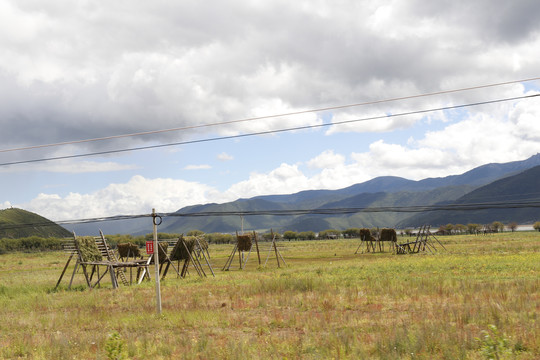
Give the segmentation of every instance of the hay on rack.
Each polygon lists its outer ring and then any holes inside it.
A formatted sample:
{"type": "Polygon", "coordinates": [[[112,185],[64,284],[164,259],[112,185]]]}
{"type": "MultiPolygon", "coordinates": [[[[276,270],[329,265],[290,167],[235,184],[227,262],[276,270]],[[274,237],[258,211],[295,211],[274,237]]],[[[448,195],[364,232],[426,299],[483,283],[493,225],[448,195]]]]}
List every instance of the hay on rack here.
{"type": "Polygon", "coordinates": [[[94,237],[76,237],[75,239],[76,245],[81,255],[81,260],[84,262],[98,262],[103,260],[102,255],[97,246],[94,237]]]}
{"type": "Polygon", "coordinates": [[[395,229],[385,228],[384,227],[381,231],[381,235],[380,240],[383,241],[393,242],[397,242],[397,235],[395,229]]]}
{"type": "Polygon", "coordinates": [[[372,239],[372,237],[370,229],[366,228],[361,228],[359,232],[361,241],[371,241],[372,239]]]}
{"type": "Polygon", "coordinates": [[[137,257],[137,258],[142,256],[141,255],[140,250],[136,244],[128,243],[120,243],[117,245],[119,256],[120,258],[137,257]]]}
{"type": "Polygon", "coordinates": [[[204,237],[198,237],[199,243],[201,247],[202,250],[208,250],[209,245],[208,244],[208,243],[204,237]]]}
{"type": "Polygon", "coordinates": [[[248,251],[251,249],[252,245],[252,240],[250,235],[237,235],[238,249],[240,251],[248,251]]]}
{"type": "MultiPolygon", "coordinates": [[[[162,264],[168,261],[167,258],[167,253],[168,245],[170,245],[166,242],[158,242],[159,246],[158,244],[159,251],[158,253],[159,263],[162,264]]],[[[150,263],[154,264],[154,257],[153,254],[150,263]]]]}
{"type": "Polygon", "coordinates": [[[191,254],[195,246],[196,241],[194,237],[185,237],[181,236],[176,243],[171,252],[170,257],[171,261],[178,261],[185,260],[189,259],[189,254],[191,254]],[[187,246],[187,251],[186,249],[187,246]]]}

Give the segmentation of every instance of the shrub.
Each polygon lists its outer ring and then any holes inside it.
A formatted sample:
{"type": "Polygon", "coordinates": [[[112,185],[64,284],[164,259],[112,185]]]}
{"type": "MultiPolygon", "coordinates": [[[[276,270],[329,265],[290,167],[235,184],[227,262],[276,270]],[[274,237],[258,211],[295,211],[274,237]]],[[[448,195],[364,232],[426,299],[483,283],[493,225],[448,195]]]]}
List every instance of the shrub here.
{"type": "Polygon", "coordinates": [[[321,231],[319,234],[319,238],[322,239],[338,239],[341,234],[342,233],[338,230],[332,229],[326,229],[328,230],[321,231]]]}
{"type": "Polygon", "coordinates": [[[346,237],[351,238],[359,238],[360,236],[360,229],[358,228],[350,228],[345,230],[341,233],[346,237]]]}
{"type": "Polygon", "coordinates": [[[496,221],[491,224],[493,231],[498,233],[499,232],[503,232],[504,226],[504,224],[502,222],[496,221]]]}
{"type": "Polygon", "coordinates": [[[481,230],[482,226],[479,224],[474,223],[470,223],[468,224],[467,225],[467,231],[471,234],[478,234],[481,230]]]}
{"type": "Polygon", "coordinates": [[[283,234],[283,238],[290,241],[291,240],[299,238],[297,232],[293,231],[285,231],[283,234]]]}
{"type": "Polygon", "coordinates": [[[61,250],[62,248],[62,240],[58,238],[43,238],[36,236],[30,236],[32,237],[20,238],[6,238],[0,239],[0,254],[17,251],[30,252],[44,251],[61,250]]]}
{"type": "Polygon", "coordinates": [[[301,232],[298,234],[298,238],[302,240],[313,240],[317,237],[316,236],[315,232],[311,231],[303,231],[305,232],[301,232]]]}
{"type": "Polygon", "coordinates": [[[233,243],[236,241],[235,236],[231,235],[232,234],[214,233],[208,233],[210,234],[205,234],[205,238],[208,243],[219,244],[226,244],[233,243]]]}

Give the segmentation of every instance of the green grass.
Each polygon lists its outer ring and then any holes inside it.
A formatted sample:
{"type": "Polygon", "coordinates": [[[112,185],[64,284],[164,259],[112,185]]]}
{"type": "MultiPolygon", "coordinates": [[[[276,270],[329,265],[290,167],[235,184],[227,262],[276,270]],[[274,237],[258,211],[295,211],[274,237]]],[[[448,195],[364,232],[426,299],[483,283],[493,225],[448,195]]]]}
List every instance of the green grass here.
{"type": "MultiPolygon", "coordinates": [[[[163,315],[156,316],[154,282],[112,290],[108,282],[101,289],[85,290],[82,274],[77,274],[74,290],[66,291],[69,275],[64,279],[61,290],[52,290],[67,258],[60,252],[33,254],[21,253],[0,255],[0,358],[61,359],[153,358],[222,359],[294,358],[299,359],[486,359],[496,355],[503,359],[540,359],[540,233],[525,233],[508,233],[486,236],[455,236],[439,238],[448,249],[431,254],[393,255],[388,253],[354,254],[359,242],[355,240],[280,242],[280,250],[287,262],[287,267],[277,268],[275,257],[271,256],[266,267],[259,267],[256,254],[252,253],[246,269],[240,272],[237,259],[227,272],[220,271],[233,245],[211,245],[210,249],[216,277],[201,279],[193,272],[185,279],[178,279],[170,273],[162,285],[163,315]]],[[[269,252],[265,243],[261,256],[264,263],[269,252]]]]}

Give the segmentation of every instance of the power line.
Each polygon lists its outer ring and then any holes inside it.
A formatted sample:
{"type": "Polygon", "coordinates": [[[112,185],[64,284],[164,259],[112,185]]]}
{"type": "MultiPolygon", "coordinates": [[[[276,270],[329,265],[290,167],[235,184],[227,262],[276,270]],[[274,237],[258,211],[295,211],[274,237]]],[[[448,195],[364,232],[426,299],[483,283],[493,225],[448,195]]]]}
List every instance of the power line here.
{"type": "Polygon", "coordinates": [[[358,122],[377,120],[389,118],[419,114],[438,111],[443,111],[489,104],[499,103],[509,101],[532,98],[540,96],[540,94],[529,95],[479,102],[428,109],[419,110],[400,113],[341,121],[330,123],[326,123],[271,130],[249,133],[235,135],[185,141],[128,148],[87,153],[35,159],[0,163],[0,166],[5,166],[48,161],[69,159],[118,153],[136,151],[183,145],[223,140],[235,139],[239,138],[279,133],[293,131],[310,129],[340,125],[358,122]]]}
{"type": "Polygon", "coordinates": [[[540,80],[540,77],[523,79],[482,85],[434,92],[412,95],[365,102],[305,110],[264,116],[233,120],[221,122],[156,130],[109,136],[87,139],[68,141],[56,143],[36,145],[16,148],[0,149],[0,153],[5,152],[10,152],[34,149],[84,143],[147,135],[171,132],[190,130],[200,128],[218,126],[252,121],[273,118],[311,113],[355,107],[398,101],[431,96],[440,95],[486,88],[525,82],[540,80]]]}

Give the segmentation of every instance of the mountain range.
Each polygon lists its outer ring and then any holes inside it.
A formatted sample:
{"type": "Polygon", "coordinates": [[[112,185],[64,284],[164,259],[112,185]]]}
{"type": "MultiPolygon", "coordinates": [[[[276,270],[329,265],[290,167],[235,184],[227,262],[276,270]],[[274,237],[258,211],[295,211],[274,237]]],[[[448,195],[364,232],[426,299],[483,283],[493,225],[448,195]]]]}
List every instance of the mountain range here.
{"type": "MultiPolygon", "coordinates": [[[[540,200],[540,153],[525,160],[506,163],[494,163],[481,166],[459,175],[425,179],[416,181],[394,176],[379,177],[338,190],[311,190],[290,194],[259,196],[221,204],[214,203],[190,206],[179,209],[173,216],[164,217],[158,232],[183,233],[197,229],[207,233],[216,232],[232,233],[242,229],[264,231],[268,230],[319,231],[327,229],[344,229],[356,227],[414,227],[424,224],[435,226],[451,223],[488,223],[494,221],[528,223],[540,220],[540,207],[513,209],[489,209],[469,211],[448,210],[444,211],[414,213],[404,212],[358,212],[350,214],[259,215],[233,216],[192,216],[197,214],[213,212],[288,211],[302,209],[317,210],[345,208],[372,208],[472,204],[480,202],[522,200],[540,200]]],[[[107,221],[96,224],[75,224],[67,227],[82,235],[93,235],[101,228],[107,234],[128,233],[136,235],[150,233],[152,229],[151,221],[146,218],[130,220],[107,221]]]]}

